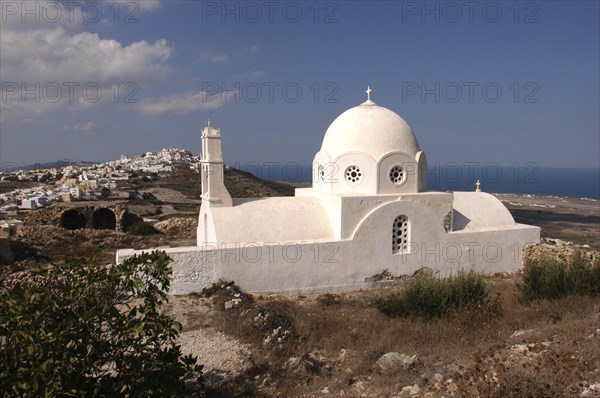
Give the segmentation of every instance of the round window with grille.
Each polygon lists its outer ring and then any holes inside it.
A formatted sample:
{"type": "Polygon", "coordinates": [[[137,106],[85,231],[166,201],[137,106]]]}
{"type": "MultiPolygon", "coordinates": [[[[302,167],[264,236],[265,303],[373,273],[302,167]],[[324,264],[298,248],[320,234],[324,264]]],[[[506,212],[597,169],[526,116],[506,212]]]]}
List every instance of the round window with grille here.
{"type": "Polygon", "coordinates": [[[356,183],[356,182],[360,181],[361,177],[362,177],[362,173],[359,167],[355,166],[351,166],[347,168],[345,173],[345,177],[348,182],[356,183]]]}
{"type": "Polygon", "coordinates": [[[319,174],[321,181],[325,181],[325,173],[324,168],[321,164],[318,169],[319,174]]]}
{"type": "Polygon", "coordinates": [[[405,176],[406,174],[402,166],[398,165],[396,165],[390,169],[390,173],[389,176],[391,181],[395,184],[402,184],[405,180],[405,176]]]}

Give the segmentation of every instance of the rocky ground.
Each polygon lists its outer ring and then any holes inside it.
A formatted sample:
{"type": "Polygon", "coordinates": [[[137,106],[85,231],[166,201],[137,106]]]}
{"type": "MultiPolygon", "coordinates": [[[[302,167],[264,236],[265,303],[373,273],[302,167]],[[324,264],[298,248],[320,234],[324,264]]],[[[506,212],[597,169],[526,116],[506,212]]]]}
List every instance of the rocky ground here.
{"type": "Polygon", "coordinates": [[[171,218],[167,220],[156,223],[154,227],[162,233],[172,236],[177,237],[192,239],[196,238],[196,234],[198,223],[197,215],[193,217],[181,217],[171,218]]]}

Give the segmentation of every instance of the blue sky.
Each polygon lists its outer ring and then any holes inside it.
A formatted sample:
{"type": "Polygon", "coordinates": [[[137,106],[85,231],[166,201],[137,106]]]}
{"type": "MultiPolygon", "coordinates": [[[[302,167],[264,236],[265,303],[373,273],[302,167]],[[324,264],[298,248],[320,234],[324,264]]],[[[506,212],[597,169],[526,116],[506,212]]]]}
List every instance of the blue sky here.
{"type": "Polygon", "coordinates": [[[2,97],[0,117],[0,152],[3,169],[15,164],[51,161],[61,159],[107,160],[166,147],[178,147],[200,152],[199,135],[208,118],[223,131],[224,158],[228,163],[271,162],[310,164],[330,123],[343,111],[364,101],[366,85],[372,85],[374,101],[397,112],[411,125],[430,162],[495,162],[506,165],[533,162],[542,167],[598,167],[600,162],[600,13],[598,1],[393,2],[359,1],[316,2],[282,1],[269,2],[171,1],[80,1],[67,5],[53,2],[1,0],[0,74],[2,97]]]}

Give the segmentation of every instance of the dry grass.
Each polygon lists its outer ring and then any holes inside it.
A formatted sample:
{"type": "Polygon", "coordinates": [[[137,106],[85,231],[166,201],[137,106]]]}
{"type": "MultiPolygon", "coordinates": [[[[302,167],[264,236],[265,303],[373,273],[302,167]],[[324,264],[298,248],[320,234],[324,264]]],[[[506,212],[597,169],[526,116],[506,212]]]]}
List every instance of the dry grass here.
{"type": "MultiPolygon", "coordinates": [[[[214,311],[209,322],[212,327],[252,345],[256,351],[253,370],[222,387],[220,393],[231,396],[321,396],[324,388],[337,397],[344,391],[345,396],[391,396],[400,392],[403,387],[421,383],[432,396],[492,396],[523,397],[566,396],[583,388],[578,383],[600,381],[600,331],[597,337],[590,337],[600,326],[600,300],[587,297],[571,297],[525,305],[520,303],[515,277],[498,277],[490,279],[490,294],[496,298],[504,313],[495,317],[474,319],[469,313],[457,312],[446,318],[427,320],[390,318],[373,307],[371,302],[381,291],[358,292],[294,298],[277,296],[259,297],[242,296],[241,305],[226,311],[222,305],[238,292],[235,287],[215,292],[214,311]],[[529,361],[532,365],[524,369],[520,363],[510,363],[513,344],[546,342],[551,342],[548,352],[529,361]],[[376,364],[377,359],[387,351],[419,356],[420,364],[409,370],[382,371],[376,364]],[[435,384],[433,378],[435,372],[453,380],[457,391],[448,391],[446,385],[435,384]],[[520,336],[512,336],[518,330],[532,330],[520,336]],[[501,381],[489,382],[492,374],[501,381]],[[498,365],[507,361],[508,365],[496,369],[498,365]]],[[[385,289],[389,294],[396,289],[385,289]]]]}

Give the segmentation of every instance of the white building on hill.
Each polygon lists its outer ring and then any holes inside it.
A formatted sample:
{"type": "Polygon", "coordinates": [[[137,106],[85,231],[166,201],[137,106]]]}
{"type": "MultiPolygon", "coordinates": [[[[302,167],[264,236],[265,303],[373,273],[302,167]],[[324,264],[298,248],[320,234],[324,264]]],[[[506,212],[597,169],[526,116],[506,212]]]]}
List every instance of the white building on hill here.
{"type": "MultiPolygon", "coordinates": [[[[166,249],[174,261],[173,294],[199,291],[220,279],[233,281],[245,290],[256,292],[270,292],[356,289],[370,286],[375,276],[383,273],[394,276],[409,275],[426,266],[444,276],[463,268],[488,273],[517,271],[521,264],[522,248],[529,243],[540,243],[540,228],[516,223],[504,205],[492,195],[481,192],[436,192],[427,190],[427,161],[410,126],[396,113],[372,102],[369,88],[367,101],[341,114],[326,131],[321,148],[314,158],[312,188],[297,189],[294,197],[232,199],[224,185],[220,130],[207,125],[202,134],[202,162],[201,167],[202,197],[196,247],[166,249]]],[[[117,260],[129,256],[135,251],[119,250],[117,260]]]]}

